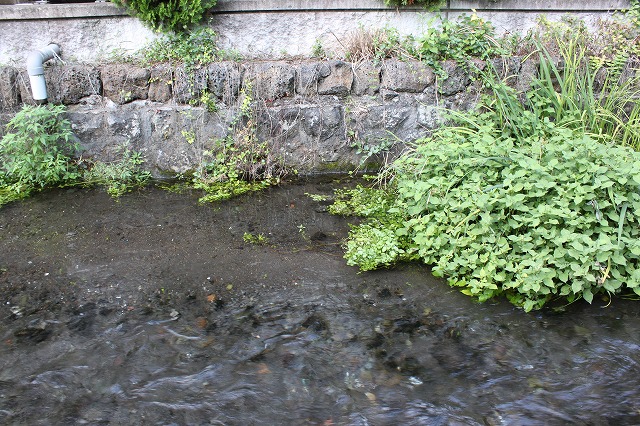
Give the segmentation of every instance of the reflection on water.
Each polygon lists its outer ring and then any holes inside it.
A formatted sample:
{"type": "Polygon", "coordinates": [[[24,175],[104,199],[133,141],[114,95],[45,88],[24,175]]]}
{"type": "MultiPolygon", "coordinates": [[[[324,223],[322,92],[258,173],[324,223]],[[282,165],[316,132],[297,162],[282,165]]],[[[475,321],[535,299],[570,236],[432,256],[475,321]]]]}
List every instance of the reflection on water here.
{"type": "Polygon", "coordinates": [[[427,268],[408,264],[397,269],[360,274],[341,260],[340,242],[349,229],[343,219],[327,215],[322,204],[309,199],[304,193],[329,193],[337,184],[317,181],[283,187],[216,206],[198,206],[195,194],[172,194],[152,189],[125,197],[117,204],[99,192],[82,191],[51,193],[0,210],[0,419],[3,424],[192,424],[507,425],[592,424],[615,425],[640,423],[638,302],[622,300],[591,305],[576,303],[560,311],[525,313],[501,301],[480,305],[431,277],[427,268]],[[244,232],[267,235],[267,245],[250,245],[243,241],[244,232]]]}

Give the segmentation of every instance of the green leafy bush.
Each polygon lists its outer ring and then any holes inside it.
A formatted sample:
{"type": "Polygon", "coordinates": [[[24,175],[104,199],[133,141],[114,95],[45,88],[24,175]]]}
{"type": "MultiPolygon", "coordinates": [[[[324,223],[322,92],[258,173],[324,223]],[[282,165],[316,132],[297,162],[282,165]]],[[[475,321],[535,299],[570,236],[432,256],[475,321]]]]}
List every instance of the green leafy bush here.
{"type": "Polygon", "coordinates": [[[502,294],[526,310],[536,309],[555,298],[592,301],[596,294],[615,294],[632,291],[640,296],[640,154],[625,145],[638,146],[637,80],[633,71],[627,81],[620,80],[621,70],[615,61],[594,61],[579,42],[580,34],[556,42],[561,59],[553,58],[547,44],[538,43],[540,72],[527,93],[518,93],[494,77],[490,66],[481,74],[489,92],[474,111],[449,114],[449,125],[418,141],[384,172],[391,181],[385,189],[359,189],[339,196],[332,212],[366,217],[366,221],[352,228],[345,246],[347,262],[367,271],[405,260],[418,260],[431,265],[435,275],[446,277],[449,283],[482,301],[502,294]]]}
{"type": "Polygon", "coordinates": [[[166,34],[150,43],[141,50],[144,62],[149,63],[165,62],[178,63],[184,63],[188,68],[192,69],[201,64],[206,64],[224,59],[236,59],[230,52],[219,49],[217,45],[218,36],[213,29],[205,27],[200,27],[188,31],[175,34],[166,34]]]}
{"type": "Polygon", "coordinates": [[[216,0],[113,0],[115,4],[126,7],[129,12],[150,26],[155,30],[179,32],[186,30],[189,26],[199,23],[203,18],[205,12],[216,4],[216,0]]]}
{"type": "Polygon", "coordinates": [[[61,105],[31,106],[26,105],[11,120],[7,126],[7,133],[0,142],[0,206],[12,201],[27,197],[33,192],[57,186],[98,185],[106,186],[110,195],[117,197],[133,188],[145,185],[150,178],[150,174],[140,169],[142,161],[139,153],[123,148],[120,159],[111,163],[95,162],[88,160],[79,160],[73,157],[78,152],[78,146],[73,140],[70,122],[64,117],[65,107],[61,105]]]}
{"type": "Polygon", "coordinates": [[[436,18],[440,23],[433,22],[422,36],[418,36],[414,44],[408,43],[407,48],[414,56],[430,65],[439,76],[447,77],[440,63],[442,61],[453,60],[464,66],[471,58],[486,60],[496,57],[508,56],[511,52],[511,47],[499,39],[492,24],[472,13],[472,15],[462,15],[455,20],[444,19],[440,17],[436,18]]]}
{"type": "Polygon", "coordinates": [[[34,190],[61,185],[77,179],[79,175],[75,162],[70,156],[77,150],[77,146],[72,140],[72,135],[70,123],[63,115],[66,109],[62,106],[48,105],[44,106],[24,106],[11,120],[7,126],[7,133],[0,142],[0,181],[6,192],[21,193],[27,194],[34,190]]]}
{"type": "Polygon", "coordinates": [[[517,142],[485,115],[477,117],[478,122],[490,122],[472,131],[466,128],[447,128],[439,131],[431,138],[418,141],[412,153],[395,162],[396,177],[393,189],[396,201],[385,213],[371,211],[370,220],[354,228],[351,232],[345,256],[349,262],[367,270],[391,264],[398,260],[417,259],[433,266],[434,274],[447,277],[448,281],[468,294],[484,300],[503,293],[512,301],[528,310],[540,307],[553,297],[563,296],[571,300],[581,297],[590,302],[595,294],[605,292],[616,293],[629,288],[640,294],[640,193],[640,155],[628,148],[606,145],[568,129],[551,125],[544,136],[517,142]],[[398,219],[389,227],[389,213],[398,219]]]}
{"type": "Polygon", "coordinates": [[[384,0],[385,5],[398,7],[403,6],[409,6],[414,5],[423,7],[429,9],[437,9],[441,7],[445,4],[445,0],[384,0]]]}

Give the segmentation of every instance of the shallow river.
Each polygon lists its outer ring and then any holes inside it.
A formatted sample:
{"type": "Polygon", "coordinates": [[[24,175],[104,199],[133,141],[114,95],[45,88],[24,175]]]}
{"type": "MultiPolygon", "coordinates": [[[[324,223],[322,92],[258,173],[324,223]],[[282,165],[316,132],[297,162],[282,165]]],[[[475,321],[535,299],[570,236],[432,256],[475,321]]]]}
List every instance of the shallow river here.
{"type": "Polygon", "coordinates": [[[216,205],[197,205],[197,194],[177,194],[152,188],[114,201],[102,192],[79,190],[47,193],[0,209],[0,424],[15,425],[211,425],[551,425],[560,424],[615,425],[640,424],[640,302],[620,299],[573,304],[563,308],[527,314],[503,301],[479,304],[431,276],[427,267],[413,265],[361,274],[343,261],[340,243],[349,230],[345,219],[326,214],[326,203],[314,201],[304,193],[329,194],[340,182],[313,181],[281,187],[216,205]],[[245,233],[265,236],[265,245],[243,241],[245,233]]]}

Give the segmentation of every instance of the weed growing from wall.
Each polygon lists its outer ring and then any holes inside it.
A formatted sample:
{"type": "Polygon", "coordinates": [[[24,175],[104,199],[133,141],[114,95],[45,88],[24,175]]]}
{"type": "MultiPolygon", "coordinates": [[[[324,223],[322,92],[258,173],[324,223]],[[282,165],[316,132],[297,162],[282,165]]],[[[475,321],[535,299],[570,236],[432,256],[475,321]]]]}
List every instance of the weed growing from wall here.
{"type": "Polygon", "coordinates": [[[345,59],[355,62],[365,60],[381,61],[387,58],[395,57],[420,60],[429,65],[439,77],[446,78],[447,74],[441,64],[442,61],[452,60],[467,68],[471,59],[487,60],[498,57],[503,57],[511,55],[517,43],[508,37],[498,37],[492,24],[473,14],[463,15],[452,21],[438,16],[429,21],[428,28],[425,33],[418,36],[401,36],[397,29],[387,27],[380,29],[366,29],[361,27],[346,38],[343,44],[345,59]]]}
{"type": "Polygon", "coordinates": [[[166,34],[159,38],[151,42],[139,52],[142,57],[144,62],[148,64],[162,62],[167,62],[175,64],[179,63],[183,63],[189,68],[193,68],[205,64],[226,59],[238,59],[237,54],[221,49],[217,45],[218,35],[213,29],[206,27],[198,27],[188,31],[175,34],[166,34]]]}
{"type": "Polygon", "coordinates": [[[147,65],[164,62],[184,66],[184,71],[188,80],[190,99],[189,104],[193,106],[203,105],[209,112],[215,112],[218,108],[215,97],[205,89],[196,89],[196,74],[204,67],[213,62],[225,60],[236,60],[240,58],[236,53],[218,48],[217,43],[218,36],[211,28],[199,27],[191,30],[176,34],[167,34],[160,38],[153,41],[138,52],[143,63],[147,65]]]}
{"type": "Polygon", "coordinates": [[[446,5],[446,2],[443,0],[384,0],[385,5],[398,7],[405,6],[410,6],[414,5],[423,7],[428,10],[436,10],[446,5]]]}
{"type": "Polygon", "coordinates": [[[441,17],[436,18],[437,22],[432,22],[425,33],[416,38],[415,44],[408,44],[408,49],[415,57],[431,66],[436,74],[443,78],[447,77],[446,73],[439,62],[452,59],[462,66],[467,66],[468,60],[473,59],[487,60],[497,57],[503,57],[511,54],[510,49],[497,37],[495,29],[490,22],[473,14],[471,15],[463,15],[455,20],[442,19],[441,17]]]}
{"type": "Polygon", "coordinates": [[[349,35],[346,39],[343,45],[345,50],[344,55],[345,59],[354,62],[366,60],[382,61],[387,58],[396,57],[413,57],[407,50],[407,46],[411,42],[401,36],[397,29],[391,27],[387,27],[376,29],[366,29],[360,26],[357,30],[349,35]]]}
{"type": "Polygon", "coordinates": [[[630,57],[637,57],[640,53],[640,29],[627,19],[615,15],[610,19],[600,19],[595,24],[595,31],[590,31],[584,21],[572,16],[564,16],[560,21],[552,21],[542,16],[537,21],[536,25],[519,44],[517,54],[528,55],[539,50],[541,45],[552,57],[564,56],[569,45],[578,45],[592,64],[617,69],[621,68],[630,57]]]}
{"type": "Polygon", "coordinates": [[[168,1],[146,0],[112,0],[116,5],[126,7],[128,11],[153,29],[160,31],[183,32],[191,26],[200,22],[203,18],[205,12],[216,4],[216,0],[176,0],[168,1]]]}
{"type": "Polygon", "coordinates": [[[196,172],[193,181],[194,188],[205,190],[206,195],[201,198],[199,202],[213,202],[226,199],[246,193],[263,189],[271,185],[277,184],[287,173],[280,158],[271,151],[267,141],[260,141],[256,133],[256,124],[257,118],[253,98],[251,85],[247,85],[241,92],[240,96],[241,102],[238,114],[231,124],[228,130],[228,135],[224,138],[216,140],[212,149],[204,152],[204,160],[196,172]]]}

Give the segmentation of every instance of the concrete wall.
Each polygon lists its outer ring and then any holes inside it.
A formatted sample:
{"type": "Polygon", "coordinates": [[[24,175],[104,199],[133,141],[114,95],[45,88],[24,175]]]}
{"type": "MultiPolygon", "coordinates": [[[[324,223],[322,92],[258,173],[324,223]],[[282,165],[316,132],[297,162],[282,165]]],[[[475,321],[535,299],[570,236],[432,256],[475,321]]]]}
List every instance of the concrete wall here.
{"type": "MultiPolygon", "coordinates": [[[[427,12],[422,8],[408,7],[399,9],[385,8],[382,0],[296,0],[287,2],[251,0],[220,0],[218,6],[211,15],[212,25],[220,34],[222,47],[237,49],[243,55],[255,58],[269,58],[287,56],[308,56],[318,40],[327,51],[339,54],[344,50],[342,46],[357,27],[373,28],[394,27],[403,35],[419,35],[428,27],[434,25],[432,21],[436,14],[427,12]]],[[[610,15],[614,11],[630,7],[628,0],[448,0],[445,6],[439,13],[446,18],[454,19],[464,13],[469,14],[475,9],[478,15],[493,22],[499,33],[523,33],[534,26],[539,15],[543,14],[553,21],[568,13],[583,19],[588,23],[593,23],[599,18],[610,15]]]]}
{"type": "MultiPolygon", "coordinates": [[[[244,57],[270,59],[301,56],[309,56],[318,40],[327,51],[340,54],[343,44],[358,26],[370,28],[395,27],[402,34],[419,34],[430,25],[434,14],[415,7],[396,9],[384,7],[383,0],[240,0],[219,0],[218,5],[210,12],[211,25],[220,35],[220,43],[223,47],[237,50],[244,57]]],[[[157,35],[110,2],[80,4],[28,4],[0,6],[0,64],[22,64],[29,51],[40,48],[50,42],[56,42],[62,46],[65,60],[75,62],[97,62],[107,60],[122,53],[135,51],[157,35]]],[[[538,15],[542,13],[553,19],[559,19],[563,14],[571,13],[591,22],[616,10],[629,7],[629,0],[448,0],[441,12],[445,17],[454,18],[475,9],[479,15],[492,21],[500,32],[523,32],[533,26],[538,15]]]]}
{"type": "Polygon", "coordinates": [[[150,40],[157,36],[136,18],[129,17],[126,12],[109,3],[67,4],[23,4],[11,6],[0,6],[0,64],[9,65],[23,65],[30,51],[42,48],[51,42],[61,45],[63,60],[70,62],[94,62],[107,60],[122,52],[137,50],[150,40]]]}

